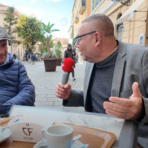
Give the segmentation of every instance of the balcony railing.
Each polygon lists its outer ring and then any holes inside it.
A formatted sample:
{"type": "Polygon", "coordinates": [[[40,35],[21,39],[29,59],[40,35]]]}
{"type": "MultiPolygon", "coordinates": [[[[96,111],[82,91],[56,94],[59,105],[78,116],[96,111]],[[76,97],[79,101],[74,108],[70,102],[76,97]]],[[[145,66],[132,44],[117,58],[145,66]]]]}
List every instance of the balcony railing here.
{"type": "Polygon", "coordinates": [[[86,9],[86,0],[80,0],[79,13],[80,14],[82,15],[86,9]]]}

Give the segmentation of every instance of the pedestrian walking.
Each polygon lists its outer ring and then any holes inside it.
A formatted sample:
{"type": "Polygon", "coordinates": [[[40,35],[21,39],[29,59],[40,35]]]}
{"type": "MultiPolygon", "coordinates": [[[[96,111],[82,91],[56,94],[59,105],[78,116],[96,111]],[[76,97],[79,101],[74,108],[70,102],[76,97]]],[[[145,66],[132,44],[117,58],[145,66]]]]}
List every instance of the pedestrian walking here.
{"type": "MultiPolygon", "coordinates": [[[[64,59],[67,58],[72,58],[73,60],[73,56],[74,57],[76,53],[74,52],[73,52],[71,44],[68,44],[67,49],[66,51],[65,49],[64,55],[64,59]]],[[[75,81],[76,80],[74,70],[74,68],[72,74],[73,81],[75,81]]],[[[76,64],[76,61],[75,62],[76,64]]],[[[75,67],[75,66],[74,65],[74,67],[75,67]]]]}
{"type": "Polygon", "coordinates": [[[31,55],[29,54],[28,53],[27,58],[28,62],[31,63],[31,55]]]}
{"type": "Polygon", "coordinates": [[[32,61],[32,65],[36,64],[35,63],[36,57],[34,53],[33,53],[31,57],[32,61]]]}

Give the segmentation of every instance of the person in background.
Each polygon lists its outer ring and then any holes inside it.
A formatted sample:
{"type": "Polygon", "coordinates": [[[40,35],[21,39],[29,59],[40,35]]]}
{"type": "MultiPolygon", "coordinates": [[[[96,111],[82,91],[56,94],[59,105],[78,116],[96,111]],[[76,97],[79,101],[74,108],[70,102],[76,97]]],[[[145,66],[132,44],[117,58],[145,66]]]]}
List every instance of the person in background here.
{"type": "Polygon", "coordinates": [[[3,27],[0,26],[0,105],[20,105],[33,106],[35,101],[35,88],[30,79],[28,78],[26,70],[23,64],[17,60],[14,60],[12,54],[8,53],[7,41],[10,40],[11,42],[11,38],[3,27]]]}
{"type": "MultiPolygon", "coordinates": [[[[74,55],[71,44],[68,44],[67,48],[64,53],[64,59],[67,58],[72,58],[73,60],[73,55],[74,55]]],[[[72,74],[73,81],[75,81],[76,80],[74,70],[74,68],[72,74]]]]}
{"type": "Polygon", "coordinates": [[[32,63],[32,65],[34,65],[36,60],[36,57],[34,53],[33,53],[31,57],[32,63]]]}
{"type": "Polygon", "coordinates": [[[76,53],[76,48],[74,48],[72,54],[73,56],[72,57],[76,64],[78,61],[78,55],[76,53]]]}
{"type": "Polygon", "coordinates": [[[27,58],[29,63],[31,63],[31,55],[29,54],[28,53],[27,58]]]}
{"type": "Polygon", "coordinates": [[[13,57],[13,59],[16,59],[16,54],[14,52],[13,57]]]}

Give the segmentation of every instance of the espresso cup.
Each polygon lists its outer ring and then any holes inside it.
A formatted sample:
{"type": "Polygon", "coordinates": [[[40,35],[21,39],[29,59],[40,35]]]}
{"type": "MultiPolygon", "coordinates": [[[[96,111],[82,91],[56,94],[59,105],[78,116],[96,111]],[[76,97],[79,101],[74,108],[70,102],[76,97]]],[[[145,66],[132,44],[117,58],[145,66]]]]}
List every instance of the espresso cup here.
{"type": "Polygon", "coordinates": [[[47,145],[48,147],[49,148],[71,148],[73,137],[73,128],[67,125],[53,125],[48,128],[46,128],[42,129],[41,134],[42,141],[39,142],[39,146],[37,143],[36,147],[39,147],[40,144],[40,146],[47,145]]]}

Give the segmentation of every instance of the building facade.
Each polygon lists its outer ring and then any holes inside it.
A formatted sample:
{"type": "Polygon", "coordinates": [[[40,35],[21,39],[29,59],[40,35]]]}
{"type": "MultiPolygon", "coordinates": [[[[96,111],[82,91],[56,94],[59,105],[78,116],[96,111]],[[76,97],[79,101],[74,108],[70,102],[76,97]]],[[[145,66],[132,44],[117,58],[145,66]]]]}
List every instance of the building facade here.
{"type": "MultiPolygon", "coordinates": [[[[92,4],[91,0],[75,0],[72,11],[72,16],[71,25],[69,29],[70,39],[70,41],[69,41],[73,46],[74,48],[75,44],[75,40],[74,38],[76,37],[78,29],[82,21],[83,20],[91,14],[92,10],[91,6],[92,4]]],[[[83,59],[82,61],[82,56],[81,58],[79,51],[78,53],[78,49],[76,52],[77,52],[79,58],[79,62],[82,63],[84,63],[83,59]]]]}
{"type": "Polygon", "coordinates": [[[82,21],[82,20],[91,15],[98,13],[102,13],[108,16],[112,21],[114,25],[115,31],[115,35],[117,39],[126,43],[140,44],[144,46],[148,46],[148,0],[75,0],[74,5],[72,11],[72,18],[71,25],[69,29],[70,37],[71,37],[71,41],[74,46],[74,38],[77,34],[77,31],[82,21]]]}
{"type": "Polygon", "coordinates": [[[127,43],[140,44],[145,45],[143,46],[148,46],[148,1],[146,0],[126,0],[114,1],[102,0],[92,12],[91,14],[102,13],[106,14],[113,22],[115,30],[115,35],[117,39],[127,43]],[[123,4],[119,2],[121,2],[125,3],[123,4]]]}
{"type": "Polygon", "coordinates": [[[53,41],[54,45],[55,46],[56,46],[58,41],[60,41],[62,45],[62,48],[61,48],[63,52],[67,49],[67,46],[69,42],[68,38],[56,38],[58,37],[51,39],[53,41]]]}
{"type": "MultiPolygon", "coordinates": [[[[22,44],[18,45],[16,44],[12,44],[11,48],[9,45],[8,48],[8,52],[12,53],[13,55],[15,53],[16,54],[18,59],[21,60],[23,60],[23,56],[25,52],[25,50],[22,44]]],[[[4,27],[4,25],[6,22],[5,23],[4,18],[7,16],[5,14],[7,9],[10,7],[2,4],[0,4],[0,26],[4,27]]],[[[14,9],[14,14],[16,18],[18,18],[22,15],[21,14],[18,10],[14,9]]],[[[13,32],[12,36],[15,37],[16,40],[20,40],[15,32],[14,34],[13,32]]],[[[13,28],[16,26],[11,27],[13,28]]]]}
{"type": "Polygon", "coordinates": [[[71,42],[74,46],[74,38],[77,34],[78,28],[80,25],[83,19],[84,19],[89,16],[90,16],[91,12],[91,0],[75,0],[72,11],[72,16],[71,25],[69,29],[70,37],[72,39],[71,42]]]}

